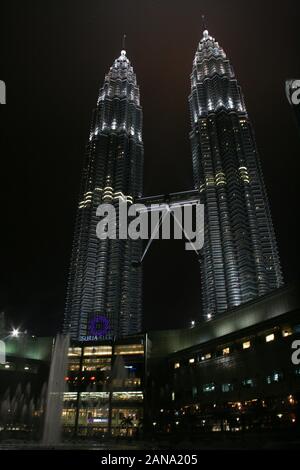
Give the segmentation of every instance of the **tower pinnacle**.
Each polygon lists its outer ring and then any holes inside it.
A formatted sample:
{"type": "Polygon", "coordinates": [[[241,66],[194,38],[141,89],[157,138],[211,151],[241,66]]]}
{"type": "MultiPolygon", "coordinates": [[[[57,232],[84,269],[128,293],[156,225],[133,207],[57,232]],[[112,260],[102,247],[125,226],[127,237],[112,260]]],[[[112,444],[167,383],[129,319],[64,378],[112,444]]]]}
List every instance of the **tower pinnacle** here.
{"type": "Polygon", "coordinates": [[[207,30],[206,24],[205,21],[205,15],[203,14],[201,15],[202,21],[202,23],[203,31],[207,30]]]}
{"type": "Polygon", "coordinates": [[[126,34],[123,34],[122,43],[122,49],[121,54],[122,54],[126,55],[126,34]]]}
{"type": "Polygon", "coordinates": [[[206,15],[202,14],[202,20],[203,36],[203,40],[207,40],[209,38],[209,34],[206,24],[205,20],[205,16],[206,15]]]}

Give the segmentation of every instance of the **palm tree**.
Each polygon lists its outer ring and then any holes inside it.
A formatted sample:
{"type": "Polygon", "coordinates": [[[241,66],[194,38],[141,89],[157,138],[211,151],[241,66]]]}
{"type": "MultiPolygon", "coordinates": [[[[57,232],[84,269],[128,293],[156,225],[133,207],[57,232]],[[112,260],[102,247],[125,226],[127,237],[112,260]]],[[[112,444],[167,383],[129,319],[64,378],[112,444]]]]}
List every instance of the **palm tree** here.
{"type": "Polygon", "coordinates": [[[132,428],[133,424],[133,418],[131,416],[127,416],[122,418],[121,425],[122,428],[126,428],[126,436],[128,436],[129,430],[129,428],[132,428]]]}

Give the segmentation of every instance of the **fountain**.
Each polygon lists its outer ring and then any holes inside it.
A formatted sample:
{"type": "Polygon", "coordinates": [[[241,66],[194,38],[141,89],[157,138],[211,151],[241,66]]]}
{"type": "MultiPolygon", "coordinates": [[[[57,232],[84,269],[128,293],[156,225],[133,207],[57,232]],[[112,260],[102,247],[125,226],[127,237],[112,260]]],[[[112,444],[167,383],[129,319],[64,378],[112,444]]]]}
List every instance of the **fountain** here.
{"type": "Polygon", "coordinates": [[[118,390],[122,386],[124,382],[128,377],[128,372],[125,366],[124,361],[121,355],[118,355],[113,358],[111,374],[110,378],[109,391],[109,408],[108,429],[108,433],[110,437],[113,431],[112,426],[113,417],[112,414],[112,397],[114,389],[118,390]]]}
{"type": "Polygon", "coordinates": [[[68,360],[68,351],[70,340],[69,335],[59,335],[56,336],[51,362],[49,378],[47,391],[46,408],[43,437],[42,444],[48,446],[52,446],[56,445],[60,442],[61,434],[61,421],[63,405],[63,399],[65,388],[65,377],[67,372],[68,360]]]}
{"type": "Polygon", "coordinates": [[[10,391],[11,390],[7,389],[1,402],[0,409],[0,424],[3,429],[5,429],[6,426],[9,418],[9,413],[11,404],[10,399],[10,391]]]}

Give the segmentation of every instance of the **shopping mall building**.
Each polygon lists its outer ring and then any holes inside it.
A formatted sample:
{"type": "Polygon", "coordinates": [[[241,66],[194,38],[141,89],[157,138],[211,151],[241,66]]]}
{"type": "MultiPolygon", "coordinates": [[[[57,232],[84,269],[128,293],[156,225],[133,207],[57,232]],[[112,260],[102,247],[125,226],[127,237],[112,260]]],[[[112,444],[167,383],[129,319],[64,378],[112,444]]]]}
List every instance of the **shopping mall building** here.
{"type": "MultiPolygon", "coordinates": [[[[215,319],[187,329],[159,331],[153,331],[112,341],[72,343],[69,349],[68,371],[65,378],[64,404],[62,417],[64,433],[69,436],[138,435],[143,431],[156,433],[221,431],[235,431],[257,429],[293,428],[299,426],[300,382],[300,355],[295,348],[295,340],[300,340],[300,306],[299,285],[282,288],[257,300],[236,308],[215,319]]],[[[6,362],[0,366],[0,392],[2,411],[4,399],[11,404],[16,400],[16,394],[23,396],[31,394],[32,409],[35,414],[41,413],[42,402],[39,398],[47,378],[53,342],[52,338],[25,338],[8,340],[6,362]]],[[[6,418],[6,423],[13,422],[6,418]]]]}

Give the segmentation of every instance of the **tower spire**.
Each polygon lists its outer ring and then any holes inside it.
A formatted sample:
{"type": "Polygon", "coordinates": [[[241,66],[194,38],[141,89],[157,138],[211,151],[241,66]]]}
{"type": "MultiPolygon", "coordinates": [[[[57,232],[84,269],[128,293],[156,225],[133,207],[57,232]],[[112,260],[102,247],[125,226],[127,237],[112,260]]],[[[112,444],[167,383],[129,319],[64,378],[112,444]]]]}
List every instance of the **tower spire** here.
{"type": "Polygon", "coordinates": [[[207,30],[205,19],[205,15],[203,14],[201,15],[202,21],[202,25],[203,31],[207,30]]]}
{"type": "Polygon", "coordinates": [[[122,50],[126,50],[126,35],[124,32],[122,40],[122,50]]]}

